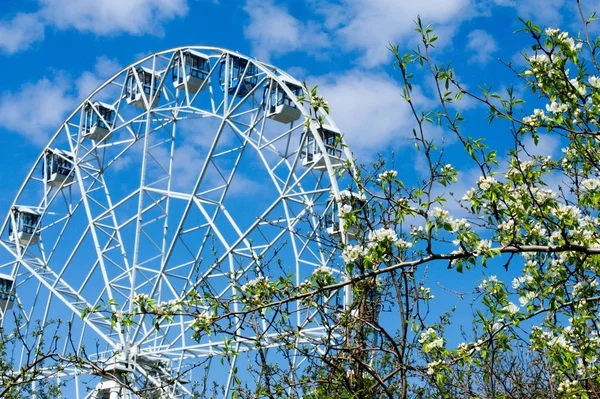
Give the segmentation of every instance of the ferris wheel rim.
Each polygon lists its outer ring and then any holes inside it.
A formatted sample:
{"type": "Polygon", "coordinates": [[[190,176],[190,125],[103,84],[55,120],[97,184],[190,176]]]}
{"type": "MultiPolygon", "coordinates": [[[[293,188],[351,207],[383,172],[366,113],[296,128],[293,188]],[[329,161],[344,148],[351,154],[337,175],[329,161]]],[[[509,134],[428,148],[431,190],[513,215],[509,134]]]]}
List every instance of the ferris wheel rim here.
{"type": "MultiPolygon", "coordinates": [[[[64,126],[82,110],[94,97],[110,84],[128,71],[150,60],[154,57],[166,54],[173,54],[190,49],[220,51],[222,55],[231,54],[245,58],[256,65],[272,79],[278,82],[280,78],[272,71],[268,68],[276,69],[271,65],[255,60],[236,52],[216,47],[196,46],[183,46],[161,51],[147,56],[124,68],[103,83],[82,101],[68,117],[62,122],[61,126],[53,135],[38,157],[18,192],[11,207],[17,206],[17,202],[26,184],[32,177],[38,164],[43,160],[45,152],[50,146],[60,135],[64,126]]],[[[327,168],[327,172],[331,184],[331,188],[335,196],[339,196],[339,190],[336,179],[333,172],[333,167],[328,157],[326,158],[327,168]]],[[[354,167],[354,162],[349,152],[347,146],[343,145],[343,149],[346,154],[348,162],[354,167]]],[[[4,222],[2,230],[3,232],[9,223],[10,211],[4,222]]],[[[307,113],[305,107],[299,107],[304,117],[311,117],[307,113]]],[[[149,115],[155,108],[151,107],[143,113],[149,115]]],[[[311,130],[316,129],[315,124],[310,125],[311,130]]],[[[44,209],[43,214],[44,215],[48,209],[44,209]]],[[[298,104],[297,98],[293,101],[298,104]]],[[[331,122],[331,118],[327,119],[331,122]]],[[[281,70],[277,71],[285,72],[281,70]]]]}
{"type": "MultiPolygon", "coordinates": [[[[263,62],[233,50],[213,46],[192,45],[188,46],[180,46],[167,49],[147,55],[123,68],[108,78],[81,101],[69,115],[61,122],[60,126],[49,138],[49,143],[53,142],[60,134],[62,127],[86,105],[97,94],[125,72],[130,69],[151,59],[155,56],[182,51],[189,49],[196,50],[208,50],[220,52],[224,54],[231,54],[248,60],[260,67],[272,78],[278,81],[280,78],[268,70],[271,68],[285,73],[284,69],[280,69],[271,64],[263,62]]],[[[41,151],[29,172],[25,180],[19,188],[10,208],[17,206],[16,200],[23,189],[29,177],[32,176],[37,164],[43,157],[44,153],[49,147],[47,144],[41,151]]],[[[346,156],[346,160],[349,164],[349,169],[355,173],[357,166],[352,153],[344,141],[342,135],[342,148],[346,156]]],[[[8,216],[5,216],[1,226],[1,231],[4,230],[9,222],[8,216]]],[[[300,107],[304,117],[310,118],[303,107],[300,107]]],[[[339,197],[339,188],[335,188],[334,192],[335,198],[339,197]]],[[[327,115],[327,119],[330,124],[333,120],[327,115]]],[[[328,166],[328,172],[331,173],[333,169],[328,166]]]]}

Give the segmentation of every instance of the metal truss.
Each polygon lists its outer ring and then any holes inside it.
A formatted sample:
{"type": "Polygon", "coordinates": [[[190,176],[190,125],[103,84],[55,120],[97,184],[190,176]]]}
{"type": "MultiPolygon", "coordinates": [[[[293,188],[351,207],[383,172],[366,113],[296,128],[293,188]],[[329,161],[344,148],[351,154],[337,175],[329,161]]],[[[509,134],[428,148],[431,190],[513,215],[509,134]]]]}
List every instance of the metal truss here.
{"type": "MultiPolygon", "coordinates": [[[[335,240],[325,234],[324,215],[330,211],[330,198],[339,198],[340,160],[331,155],[319,134],[316,116],[332,127],[336,126],[322,110],[317,113],[297,98],[306,92],[292,89],[293,78],[276,67],[228,50],[210,47],[185,47],[156,53],[121,70],[85,99],[57,131],[31,169],[3,223],[0,244],[0,273],[13,277],[16,299],[12,310],[0,309],[5,332],[17,327],[23,338],[12,349],[16,369],[27,363],[33,347],[42,350],[53,334],[59,350],[84,356],[109,370],[118,360],[136,381],[156,386],[163,397],[180,398],[190,394],[190,381],[209,387],[214,383],[224,387],[219,396],[231,397],[235,368],[255,362],[257,336],[274,361],[287,361],[292,374],[303,371],[304,355],[280,346],[280,335],[263,318],[256,327],[242,311],[236,288],[262,275],[271,278],[293,274],[298,285],[320,266],[327,265],[342,280],[335,240]],[[191,318],[177,315],[173,319],[136,315],[132,326],[110,322],[110,312],[133,312],[135,295],[146,294],[158,302],[185,301],[189,293],[196,290],[212,297],[236,315],[222,320],[223,333],[192,338],[191,318]],[[36,230],[40,240],[23,243],[9,236],[9,227],[19,230],[12,208],[26,206],[41,214],[36,230]],[[44,154],[52,148],[71,153],[72,170],[58,182],[48,182],[44,154]],[[301,117],[286,124],[270,118],[274,89],[288,98],[290,107],[299,109],[301,117]],[[307,161],[303,149],[310,134],[324,156],[319,165],[307,161]],[[206,57],[203,75],[193,75],[184,65],[188,53],[206,57]],[[97,308],[107,312],[93,313],[82,319],[83,310],[97,308]]],[[[73,367],[57,370],[48,362],[41,374],[62,380],[65,398],[99,397],[107,382],[89,370],[73,367]]],[[[320,325],[320,313],[296,301],[288,305],[298,344],[319,353],[328,334],[320,325]]],[[[343,159],[352,162],[351,152],[343,145],[343,159]]],[[[343,293],[330,295],[329,301],[343,301],[343,293]]]]}

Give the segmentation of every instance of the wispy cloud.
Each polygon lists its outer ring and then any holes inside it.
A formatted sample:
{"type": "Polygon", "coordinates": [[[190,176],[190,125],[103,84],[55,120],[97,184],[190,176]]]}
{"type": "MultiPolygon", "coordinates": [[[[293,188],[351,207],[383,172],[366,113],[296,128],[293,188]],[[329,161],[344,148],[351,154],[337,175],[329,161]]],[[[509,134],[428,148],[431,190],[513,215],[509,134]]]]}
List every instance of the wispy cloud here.
{"type": "MultiPolygon", "coordinates": [[[[391,42],[400,42],[414,37],[414,20],[422,14],[427,22],[437,24],[436,28],[444,32],[444,37],[452,35],[456,26],[474,14],[469,6],[472,0],[433,0],[416,2],[383,0],[312,0],[308,2],[314,13],[301,21],[292,15],[285,7],[279,6],[272,1],[247,0],[244,10],[250,15],[250,22],[245,31],[245,35],[252,42],[255,54],[261,59],[296,51],[301,51],[318,55],[320,49],[334,47],[359,54],[353,63],[357,63],[363,67],[374,67],[390,61],[391,54],[385,47],[391,42]]],[[[445,42],[450,44],[450,36],[445,42]]]]}
{"type": "Polygon", "coordinates": [[[401,42],[414,37],[414,21],[420,14],[426,22],[436,24],[436,29],[442,29],[451,35],[453,29],[447,29],[451,25],[458,25],[466,18],[471,17],[470,6],[471,0],[394,1],[388,0],[339,0],[336,5],[328,1],[314,1],[315,10],[322,13],[327,24],[334,28],[334,33],[341,45],[348,50],[356,50],[360,55],[358,59],[361,65],[368,67],[376,66],[388,62],[392,56],[385,46],[391,42],[401,42]],[[339,12],[331,12],[336,7],[339,12]]]}
{"type": "Polygon", "coordinates": [[[41,6],[39,13],[48,24],[59,29],[68,29],[73,28],[82,32],[89,32],[99,35],[111,35],[125,33],[136,35],[151,34],[160,35],[164,32],[162,24],[177,17],[182,17],[187,14],[188,8],[186,0],[99,0],[91,1],[69,0],[40,0],[41,6]]]}
{"type": "Polygon", "coordinates": [[[62,30],[73,29],[82,32],[87,32],[102,36],[107,36],[121,34],[142,35],[146,34],[159,35],[164,34],[164,23],[187,14],[188,10],[187,0],[99,0],[91,1],[69,0],[39,0],[39,9],[32,13],[19,13],[11,19],[0,20],[0,51],[10,54],[28,49],[34,43],[44,39],[46,28],[53,28],[62,30]]]}
{"type": "Polygon", "coordinates": [[[484,65],[492,59],[492,55],[498,50],[498,45],[494,38],[488,33],[480,29],[476,29],[468,34],[467,37],[468,42],[466,47],[472,54],[468,61],[484,65]]]}
{"type": "Polygon", "coordinates": [[[76,81],[77,90],[79,99],[83,99],[90,94],[108,78],[123,68],[121,66],[116,60],[103,56],[102,56],[97,59],[93,71],[86,71],[82,73],[76,81]]]}
{"type": "Polygon", "coordinates": [[[4,115],[0,122],[0,126],[6,129],[17,133],[39,145],[45,144],[63,120],[68,111],[75,106],[75,98],[72,92],[72,86],[70,81],[64,74],[58,73],[52,79],[44,78],[35,82],[22,85],[19,91],[0,94],[0,114],[4,115]]]}
{"type": "Polygon", "coordinates": [[[560,0],[531,0],[527,1],[515,0],[493,0],[488,6],[498,6],[513,7],[521,18],[532,19],[534,23],[538,24],[553,25],[563,23],[565,18],[568,20],[575,16],[572,6],[576,5],[574,1],[560,0]]]}
{"type": "Polygon", "coordinates": [[[16,91],[5,92],[0,95],[0,112],[3,116],[0,120],[0,127],[16,133],[39,145],[45,145],[49,138],[61,124],[69,112],[73,110],[81,100],[119,68],[116,61],[101,56],[97,61],[93,72],[83,72],[79,77],[74,79],[63,71],[53,71],[51,78],[45,77],[37,81],[25,83],[16,91]]]}
{"type": "Polygon", "coordinates": [[[285,7],[276,6],[272,0],[248,0],[244,8],[251,20],[244,30],[245,35],[252,43],[253,55],[262,60],[269,61],[272,56],[300,50],[308,52],[314,52],[329,45],[329,40],[326,34],[313,22],[305,23],[292,16],[285,7]]]}
{"type": "Polygon", "coordinates": [[[44,26],[38,15],[32,14],[20,13],[10,20],[0,20],[0,51],[11,54],[28,49],[34,43],[44,39],[44,26]]]}
{"type": "MultiPolygon", "coordinates": [[[[401,89],[392,78],[384,73],[369,73],[358,70],[353,70],[340,75],[329,75],[309,80],[319,84],[319,93],[329,101],[333,118],[339,126],[350,148],[360,157],[368,158],[392,144],[396,147],[401,147],[408,144],[407,138],[411,133],[414,121],[407,103],[401,98],[401,89]]],[[[422,104],[427,101],[417,87],[412,99],[418,104],[422,104]]]]}

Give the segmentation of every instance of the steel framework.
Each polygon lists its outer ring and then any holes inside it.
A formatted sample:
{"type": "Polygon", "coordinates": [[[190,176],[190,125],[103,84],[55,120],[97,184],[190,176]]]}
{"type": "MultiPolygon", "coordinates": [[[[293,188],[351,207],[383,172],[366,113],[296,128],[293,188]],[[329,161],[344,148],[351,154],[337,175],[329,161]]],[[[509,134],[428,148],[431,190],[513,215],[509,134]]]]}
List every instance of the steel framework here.
{"type": "MultiPolygon", "coordinates": [[[[340,141],[338,150],[323,142],[317,117],[334,130],[335,126],[329,116],[298,98],[299,91],[292,77],[273,66],[224,49],[209,47],[184,47],[153,54],[125,68],[100,86],[68,117],[33,164],[4,221],[0,243],[0,273],[14,279],[14,307],[0,309],[4,329],[18,328],[21,338],[11,350],[17,368],[28,363],[31,349],[54,343],[58,351],[76,353],[94,362],[100,369],[70,367],[57,370],[51,362],[42,364],[41,373],[62,381],[64,398],[127,397],[115,383],[101,377],[102,371],[120,371],[154,385],[162,397],[176,398],[189,396],[193,385],[220,386],[217,397],[230,398],[235,382],[234,373],[241,364],[254,362],[257,345],[256,326],[249,326],[235,288],[262,276],[271,278],[292,273],[298,286],[318,268],[326,265],[338,280],[343,278],[334,239],[325,233],[324,216],[331,210],[331,198],[339,198],[339,163],[353,160],[349,151],[340,141]],[[236,315],[223,321],[223,333],[193,335],[193,318],[182,315],[164,319],[138,314],[130,326],[111,319],[110,315],[134,312],[136,295],[144,294],[160,303],[181,302],[193,291],[207,293],[236,315]],[[23,242],[13,236],[20,229],[16,219],[22,206],[40,214],[33,237],[23,242]],[[49,181],[48,154],[60,154],[73,166],[53,173],[62,179],[49,181]],[[286,97],[289,114],[272,119],[272,90],[286,97]],[[186,54],[203,57],[202,71],[185,69],[186,54]],[[308,140],[317,147],[318,161],[306,151],[308,140]],[[80,318],[85,308],[106,310],[80,318]],[[291,108],[298,108],[300,117],[296,120],[291,108]]],[[[325,334],[316,311],[297,300],[287,305],[295,327],[297,343],[320,352],[325,334]]],[[[263,320],[260,326],[260,348],[271,348],[274,359],[288,350],[291,372],[300,372],[305,354],[278,347],[278,333],[263,320]]],[[[343,295],[332,294],[329,300],[338,302],[343,295]]]]}

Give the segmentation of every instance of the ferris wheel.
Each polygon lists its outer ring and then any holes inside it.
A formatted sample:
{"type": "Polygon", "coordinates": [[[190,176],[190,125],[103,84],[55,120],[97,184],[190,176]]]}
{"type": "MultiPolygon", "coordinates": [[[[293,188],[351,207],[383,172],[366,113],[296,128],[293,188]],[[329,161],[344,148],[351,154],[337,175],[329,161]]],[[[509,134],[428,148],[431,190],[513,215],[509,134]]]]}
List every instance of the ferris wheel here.
{"type": "MultiPolygon", "coordinates": [[[[280,69],[232,51],[210,47],[184,47],[153,54],[121,70],[87,97],[59,128],[33,165],[4,221],[0,243],[0,314],[3,330],[19,332],[11,353],[16,369],[28,363],[32,348],[52,346],[59,352],[76,354],[98,366],[74,365],[58,369],[51,358],[41,364],[32,384],[41,384],[44,377],[59,382],[64,398],[129,398],[128,394],[111,375],[127,375],[130,381],[153,390],[159,398],[189,397],[194,389],[208,397],[230,398],[243,377],[242,367],[256,363],[258,348],[268,348],[271,363],[285,358],[291,375],[302,370],[307,351],[318,351],[330,333],[321,326],[319,313],[299,300],[286,303],[296,345],[284,349],[278,344],[281,333],[259,317],[250,319],[239,296],[240,288],[264,278],[292,275],[297,286],[320,268],[327,268],[338,281],[344,278],[335,242],[349,239],[336,211],[345,198],[355,198],[342,189],[341,166],[352,165],[352,157],[332,119],[303,100],[309,96],[302,84],[280,69]],[[191,293],[207,296],[205,305],[197,301],[194,311],[229,316],[215,319],[210,333],[194,328],[194,318],[177,311],[168,318],[134,312],[141,297],[159,306],[184,303],[191,293]],[[127,323],[118,315],[134,314],[127,323]]],[[[326,300],[344,302],[344,292],[332,293],[326,300]]]]}

